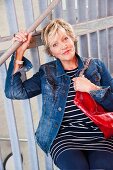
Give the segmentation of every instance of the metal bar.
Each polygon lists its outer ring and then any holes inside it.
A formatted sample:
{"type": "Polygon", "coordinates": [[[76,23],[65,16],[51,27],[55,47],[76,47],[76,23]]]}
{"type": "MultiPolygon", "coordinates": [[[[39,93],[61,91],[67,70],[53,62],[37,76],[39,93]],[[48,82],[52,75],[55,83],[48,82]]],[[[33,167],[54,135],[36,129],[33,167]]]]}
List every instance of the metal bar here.
{"type": "Polygon", "coordinates": [[[112,16],[113,14],[113,0],[107,0],[107,16],[112,16]]]}
{"type": "Polygon", "coordinates": [[[97,9],[97,0],[93,1],[95,0],[88,0],[88,20],[96,19],[97,17],[98,12],[97,9]]]}
{"type": "Polygon", "coordinates": [[[24,113],[25,121],[26,128],[28,141],[29,150],[30,162],[31,168],[29,169],[38,170],[39,170],[39,166],[38,157],[36,146],[34,132],[33,122],[32,113],[29,100],[26,100],[22,101],[22,108],[24,113]]]}
{"type": "Polygon", "coordinates": [[[9,0],[11,1],[7,0],[5,2],[5,6],[6,8],[8,21],[10,33],[13,34],[15,34],[13,33],[18,31],[18,24],[16,15],[16,11],[15,7],[14,0],[9,0]]]}
{"type": "Polygon", "coordinates": [[[109,61],[110,65],[109,63],[110,72],[113,73],[113,28],[109,28],[111,29],[108,29],[108,39],[109,45],[108,43],[109,49],[109,61]]]}
{"type": "MultiPolygon", "coordinates": [[[[83,35],[89,33],[96,32],[98,30],[102,30],[108,28],[113,27],[113,16],[109,16],[109,17],[99,19],[91,20],[93,21],[88,21],[83,23],[79,23],[75,25],[72,25],[75,31],[75,34],[78,36],[83,35]]],[[[32,43],[31,41],[29,48],[32,48],[43,45],[41,38],[41,31],[39,31],[37,32],[33,35],[32,43]]],[[[12,36],[7,36],[9,37],[2,37],[0,38],[0,42],[10,41],[12,38],[12,36]]]]}
{"type": "MultiPolygon", "coordinates": [[[[38,2],[39,4],[39,9],[40,11],[39,10],[40,14],[41,14],[45,11],[48,5],[48,1],[46,0],[42,0],[38,2]]],[[[40,25],[42,29],[48,21],[48,17],[46,17],[41,23],[40,25]]]]}
{"type": "Polygon", "coordinates": [[[86,21],[86,0],[77,0],[78,12],[78,22],[86,21]]]}
{"type": "MultiPolygon", "coordinates": [[[[29,34],[29,32],[33,32],[39,25],[44,19],[46,16],[47,18],[47,16],[58,3],[60,0],[53,0],[51,3],[44,12],[44,13],[41,14],[39,18],[35,20],[35,22],[26,30],[29,34]]],[[[5,52],[6,53],[2,55],[0,59],[0,65],[2,65],[11,55],[21,44],[22,43],[16,42],[5,52]]]]}
{"type": "Polygon", "coordinates": [[[108,57],[109,59],[108,52],[108,44],[106,32],[106,28],[105,30],[98,31],[98,34],[99,38],[98,36],[99,42],[99,54],[100,54],[99,58],[105,63],[106,67],[108,67],[108,57]]]}
{"type": "MultiPolygon", "coordinates": [[[[39,0],[39,5],[40,13],[44,13],[43,12],[47,7],[48,3],[50,3],[50,0],[49,1],[47,0],[41,0],[40,2],[39,0]]],[[[52,163],[50,159],[48,159],[48,158],[44,153],[44,161],[45,169],[48,170],[52,170],[52,163]]],[[[39,119],[40,119],[41,113],[42,113],[40,105],[41,106],[42,106],[42,102],[41,98],[42,99],[40,94],[37,98],[37,100],[38,110],[37,110],[39,115],[39,119]]],[[[46,18],[41,24],[41,28],[42,28],[46,25],[50,18],[46,18]]],[[[44,62],[48,62],[48,58],[44,52],[43,54],[44,62]]],[[[54,16],[51,14],[52,15],[48,17],[50,17],[54,16]]],[[[54,10],[55,12],[55,9],[54,10]]]]}
{"type": "Polygon", "coordinates": [[[62,1],[59,2],[59,3],[55,8],[52,14],[52,18],[63,18],[63,12],[62,5],[62,1]]]}
{"type": "Polygon", "coordinates": [[[3,170],[3,163],[1,153],[1,147],[0,149],[0,170],[3,170]]]}
{"type": "MultiPolygon", "coordinates": [[[[22,106],[24,114],[25,120],[26,129],[28,141],[28,145],[30,161],[30,169],[37,170],[39,169],[39,164],[37,150],[35,140],[34,134],[34,130],[32,114],[31,108],[29,100],[26,100],[22,101],[22,106]]],[[[31,0],[26,0],[28,1],[22,1],[23,5],[25,21],[26,27],[28,27],[32,24],[34,20],[33,5],[31,0]]],[[[36,60],[33,63],[34,67],[33,68],[34,72],[36,71],[35,68],[39,68],[40,63],[38,55],[37,50],[38,49],[34,48],[30,50],[31,56],[32,56],[32,60],[36,60]]],[[[22,78],[26,79],[26,76],[24,75],[25,77],[22,78]]]]}
{"type": "Polygon", "coordinates": [[[75,0],[70,0],[72,1],[66,0],[66,7],[67,11],[66,16],[67,21],[71,24],[75,24],[76,23],[76,19],[77,15],[75,12],[76,11],[75,8],[75,0]],[[73,16],[73,17],[72,18],[72,16],[73,16]]]}
{"type": "MultiPolygon", "coordinates": [[[[10,141],[10,138],[6,137],[0,137],[0,141],[10,141]]],[[[27,139],[19,138],[18,140],[21,142],[28,142],[28,140],[27,139]]]]}
{"type": "MultiPolygon", "coordinates": [[[[11,142],[11,146],[14,157],[14,165],[16,170],[23,170],[23,168],[21,158],[20,147],[18,139],[18,135],[17,130],[16,122],[15,118],[13,105],[11,100],[6,98],[4,94],[4,92],[2,89],[2,94],[4,97],[4,101],[5,99],[4,103],[7,119],[9,134],[11,142]]],[[[0,80],[3,89],[5,88],[5,84],[6,70],[6,66],[4,63],[0,68],[0,78],[1,82],[0,80]]]]}
{"type": "Polygon", "coordinates": [[[90,53],[89,52],[89,57],[99,58],[98,57],[98,47],[97,43],[98,45],[97,40],[97,32],[93,32],[95,33],[90,33],[89,36],[89,40],[88,45],[90,53]]]}
{"type": "Polygon", "coordinates": [[[108,16],[107,15],[107,7],[106,9],[107,5],[107,0],[98,0],[98,17],[100,18],[108,16]]]}
{"type": "Polygon", "coordinates": [[[85,57],[83,58],[87,58],[89,56],[88,53],[88,44],[87,35],[83,35],[79,37],[79,42],[80,48],[79,52],[80,50],[80,56],[85,57]]]}
{"type": "Polygon", "coordinates": [[[100,30],[108,28],[113,27],[113,16],[109,16],[111,17],[102,18],[97,20],[88,21],[84,23],[77,24],[73,26],[76,34],[77,35],[79,36],[82,35],[89,33],[94,32],[98,30],[100,30]]]}

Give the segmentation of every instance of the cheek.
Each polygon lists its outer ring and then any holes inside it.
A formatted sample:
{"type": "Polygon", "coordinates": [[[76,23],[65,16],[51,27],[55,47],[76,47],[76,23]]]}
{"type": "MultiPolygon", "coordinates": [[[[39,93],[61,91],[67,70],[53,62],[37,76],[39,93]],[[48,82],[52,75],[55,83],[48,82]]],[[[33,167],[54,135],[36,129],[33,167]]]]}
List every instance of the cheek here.
{"type": "Polygon", "coordinates": [[[59,49],[55,49],[51,48],[51,52],[54,56],[60,54],[60,50],[59,49]]]}
{"type": "Polygon", "coordinates": [[[72,41],[70,41],[69,45],[71,48],[75,48],[74,42],[72,41]]]}

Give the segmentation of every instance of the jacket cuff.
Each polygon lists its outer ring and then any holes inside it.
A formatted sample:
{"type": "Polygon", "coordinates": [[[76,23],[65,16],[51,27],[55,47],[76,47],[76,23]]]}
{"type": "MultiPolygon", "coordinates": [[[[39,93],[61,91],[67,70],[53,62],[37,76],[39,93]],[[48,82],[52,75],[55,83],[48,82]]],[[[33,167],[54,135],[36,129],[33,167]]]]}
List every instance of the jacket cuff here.
{"type": "MultiPolygon", "coordinates": [[[[27,72],[28,71],[33,67],[32,64],[27,58],[23,57],[22,61],[24,61],[23,64],[22,68],[19,69],[15,74],[18,72],[27,72]]],[[[15,57],[15,52],[14,52],[11,59],[11,63],[13,63],[13,67],[14,67],[15,57]]]]}
{"type": "Polygon", "coordinates": [[[94,90],[90,91],[90,93],[93,98],[99,100],[97,101],[102,101],[103,99],[110,90],[110,86],[101,86],[101,89],[97,90],[94,90]]]}

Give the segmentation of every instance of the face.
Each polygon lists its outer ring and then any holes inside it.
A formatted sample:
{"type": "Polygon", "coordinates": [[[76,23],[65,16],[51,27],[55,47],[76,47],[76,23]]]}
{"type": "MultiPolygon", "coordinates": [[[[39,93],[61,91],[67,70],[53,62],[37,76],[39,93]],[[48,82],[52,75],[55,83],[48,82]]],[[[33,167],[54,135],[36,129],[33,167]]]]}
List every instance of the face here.
{"type": "Polygon", "coordinates": [[[55,34],[51,36],[50,35],[48,39],[50,51],[51,51],[52,55],[59,59],[61,59],[59,60],[63,63],[68,62],[72,60],[73,60],[73,59],[75,55],[75,46],[73,41],[71,37],[68,35],[67,34],[64,28],[62,28],[58,30],[59,31],[55,33],[55,34]]]}

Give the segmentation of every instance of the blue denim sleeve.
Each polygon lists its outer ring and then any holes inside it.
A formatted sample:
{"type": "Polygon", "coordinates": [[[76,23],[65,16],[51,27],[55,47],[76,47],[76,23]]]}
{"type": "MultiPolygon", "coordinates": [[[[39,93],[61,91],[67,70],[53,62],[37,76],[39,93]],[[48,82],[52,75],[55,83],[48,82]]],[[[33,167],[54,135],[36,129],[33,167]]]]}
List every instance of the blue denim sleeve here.
{"type": "Polygon", "coordinates": [[[18,99],[18,100],[22,99],[26,99],[36,96],[36,95],[41,93],[40,76],[40,74],[38,72],[29,79],[24,81],[22,79],[22,74],[25,74],[25,72],[30,70],[32,67],[32,65],[30,61],[24,57],[23,58],[24,63],[22,68],[19,70],[14,74],[13,75],[14,66],[14,62],[15,54],[13,54],[11,58],[11,62],[10,62],[7,74],[5,86],[5,94],[7,98],[14,99],[18,99]]]}
{"type": "MultiPolygon", "coordinates": [[[[17,72],[27,72],[28,71],[33,67],[32,64],[27,58],[23,57],[22,61],[23,59],[24,63],[23,61],[23,67],[18,70],[17,72]]],[[[14,69],[15,54],[14,52],[11,58],[11,61],[14,69]]],[[[12,73],[13,75],[13,71],[12,69],[12,73]]]]}
{"type": "Polygon", "coordinates": [[[101,89],[99,90],[94,91],[90,91],[91,96],[99,103],[107,110],[109,111],[113,111],[113,79],[110,74],[108,70],[104,64],[104,63],[99,60],[98,59],[97,65],[98,63],[98,69],[100,73],[101,77],[101,82],[100,80],[101,85],[101,89]]]}

